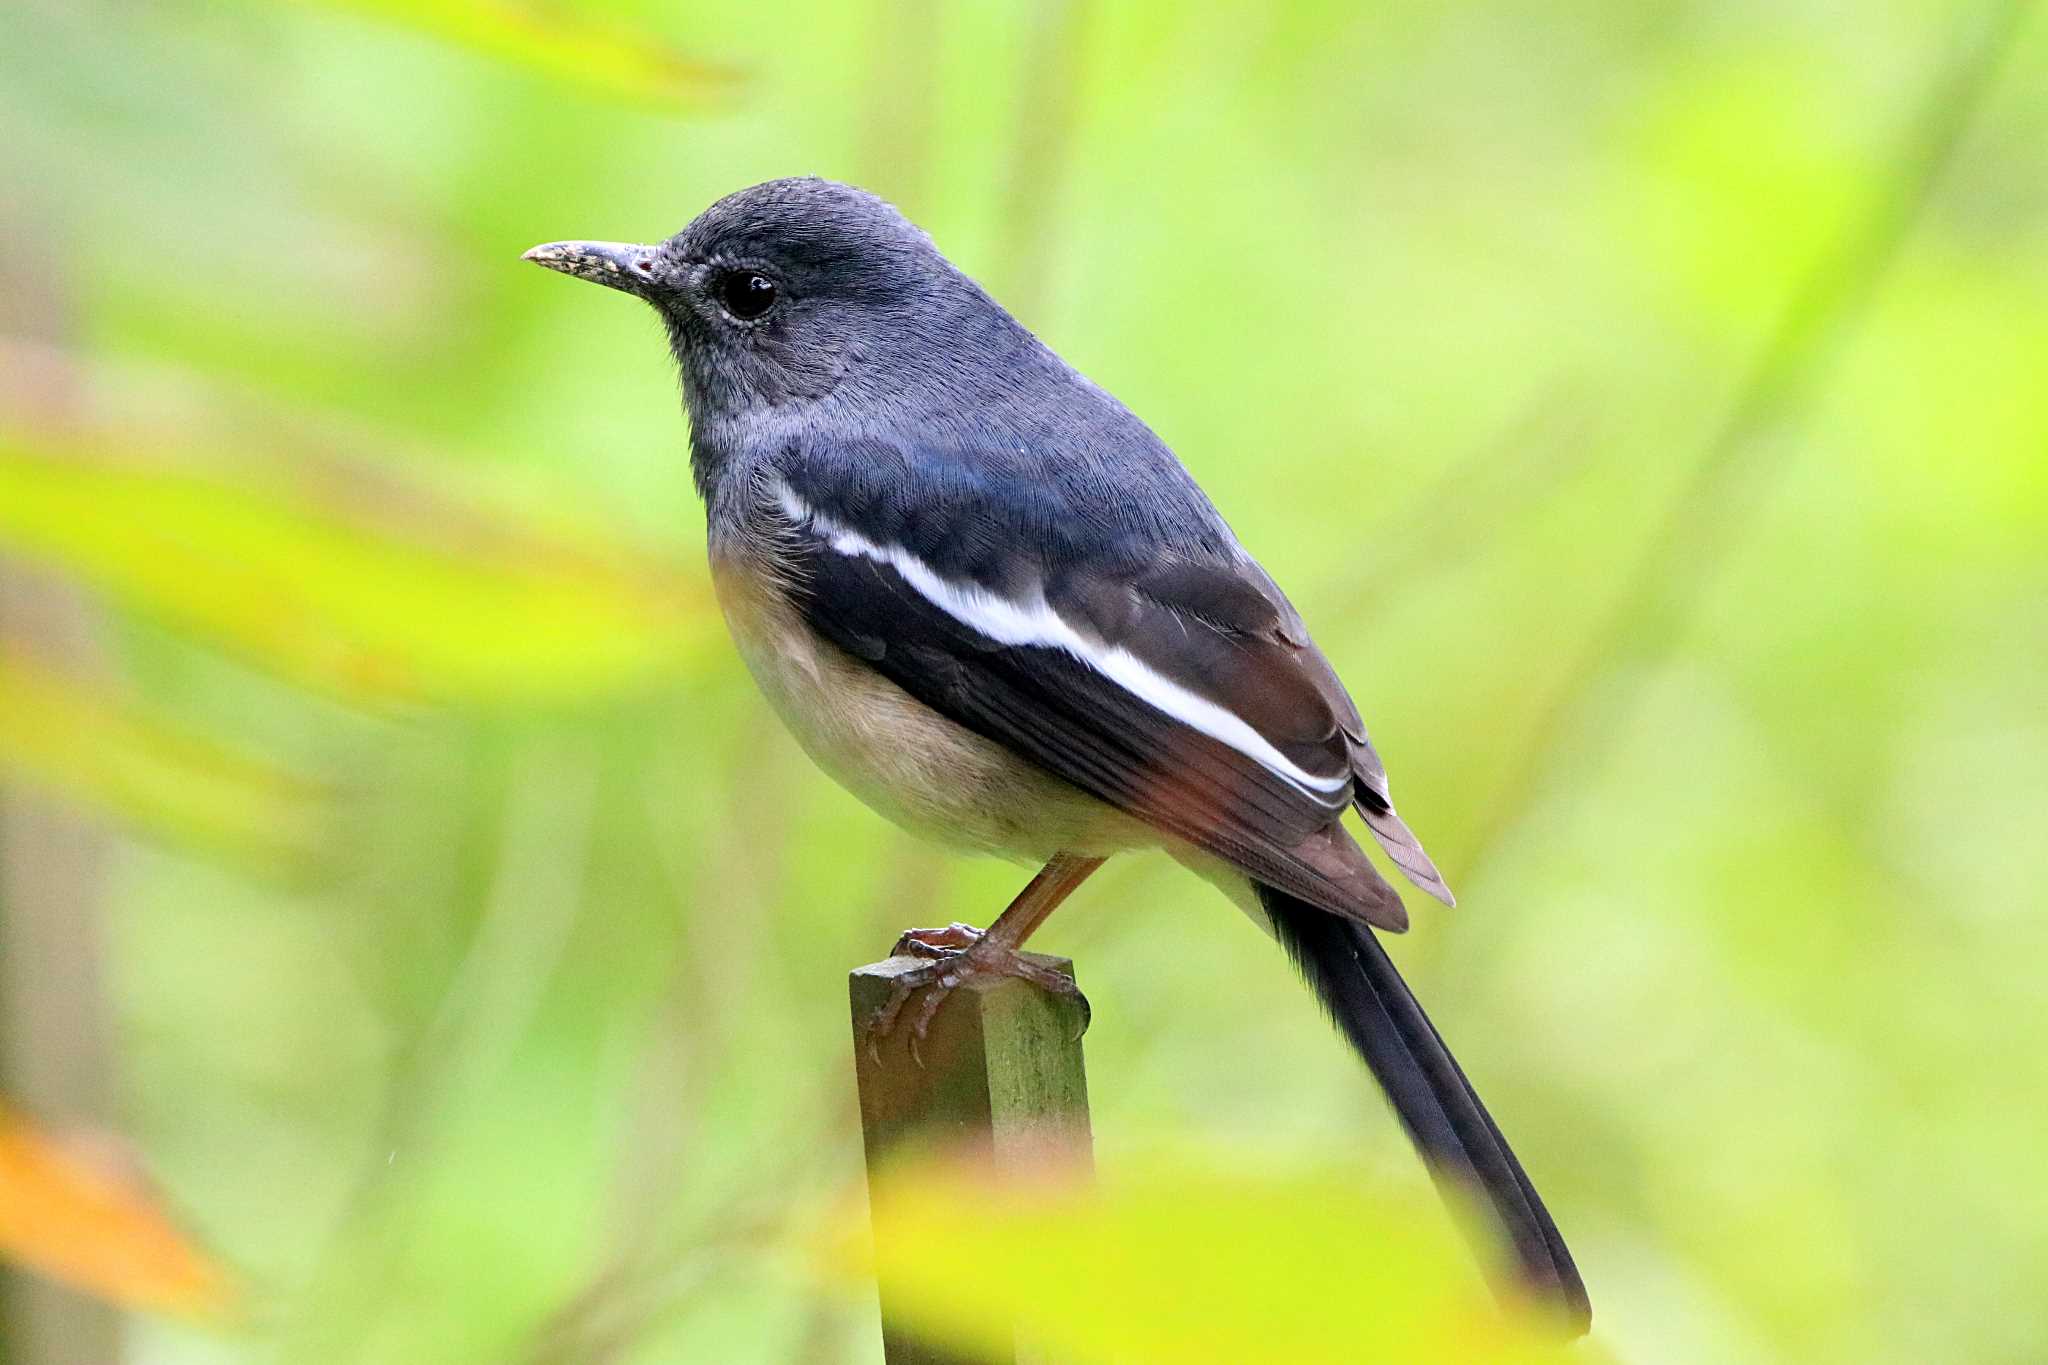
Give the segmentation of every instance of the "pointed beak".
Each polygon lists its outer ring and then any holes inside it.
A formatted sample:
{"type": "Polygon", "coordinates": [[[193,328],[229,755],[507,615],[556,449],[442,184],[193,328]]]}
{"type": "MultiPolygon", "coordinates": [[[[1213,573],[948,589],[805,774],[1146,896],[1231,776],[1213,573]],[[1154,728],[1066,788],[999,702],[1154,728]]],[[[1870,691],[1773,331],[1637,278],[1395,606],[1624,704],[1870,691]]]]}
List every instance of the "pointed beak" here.
{"type": "Polygon", "coordinates": [[[658,266],[657,247],[639,244],[578,241],[562,241],[537,246],[523,253],[522,258],[550,269],[642,296],[655,279],[658,266]]]}

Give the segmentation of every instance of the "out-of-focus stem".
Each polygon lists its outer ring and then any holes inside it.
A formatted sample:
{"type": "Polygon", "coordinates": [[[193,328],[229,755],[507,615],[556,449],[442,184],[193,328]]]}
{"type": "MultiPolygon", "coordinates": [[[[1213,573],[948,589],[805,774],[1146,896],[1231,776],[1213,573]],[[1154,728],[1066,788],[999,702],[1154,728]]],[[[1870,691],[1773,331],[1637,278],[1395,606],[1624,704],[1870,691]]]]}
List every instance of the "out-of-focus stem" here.
{"type": "MultiPolygon", "coordinates": [[[[101,828],[53,798],[21,787],[0,786],[0,1092],[52,1132],[104,1130],[110,1122],[113,1061],[104,979],[102,885],[107,842],[101,828]]],[[[0,1268],[0,1361],[7,1365],[108,1365],[120,1355],[120,1318],[105,1305],[47,1281],[0,1268]]],[[[0,651],[22,650],[77,674],[102,666],[89,599],[69,584],[0,560],[0,651]]],[[[38,257],[30,242],[62,240],[60,235],[30,233],[22,222],[0,220],[0,244],[13,244],[0,254],[0,296],[11,300],[5,327],[22,334],[58,342],[69,329],[57,261],[38,257]]],[[[54,417],[62,417],[73,396],[55,379],[33,398],[54,417]]]]}

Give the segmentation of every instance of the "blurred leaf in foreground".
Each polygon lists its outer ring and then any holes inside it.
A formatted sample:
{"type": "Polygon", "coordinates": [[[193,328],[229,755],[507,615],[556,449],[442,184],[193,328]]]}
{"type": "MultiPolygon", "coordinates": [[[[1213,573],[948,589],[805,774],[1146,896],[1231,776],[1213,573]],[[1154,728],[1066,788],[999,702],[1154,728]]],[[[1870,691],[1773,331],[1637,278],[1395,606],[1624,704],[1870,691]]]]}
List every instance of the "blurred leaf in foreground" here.
{"type": "Polygon", "coordinates": [[[858,1206],[845,1215],[826,1254],[830,1273],[851,1283],[872,1274],[918,1315],[908,1326],[935,1343],[967,1350],[1006,1350],[1006,1321],[1060,1359],[1169,1361],[1193,1365],[1273,1359],[1304,1365],[1365,1360],[1531,1362],[1597,1359],[1597,1348],[1564,1349],[1534,1311],[1502,1310],[1472,1270],[1469,1250],[1427,1193],[1388,1191],[1357,1170],[1338,1167],[1283,1172],[1231,1170],[1179,1157],[1121,1162],[1095,1187],[1085,1174],[1050,1167],[1023,1181],[1002,1182],[972,1160],[932,1160],[902,1165],[873,1183],[874,1240],[858,1206]]]}
{"type": "Polygon", "coordinates": [[[334,496],[333,488],[286,487],[212,460],[153,449],[145,459],[93,432],[19,430],[0,425],[0,548],[46,563],[302,685],[357,700],[545,701],[629,686],[676,669],[706,637],[700,590],[678,573],[596,545],[578,545],[479,505],[458,505],[422,516],[392,510],[414,489],[389,484],[368,486],[369,497],[334,496]]]}
{"type": "Polygon", "coordinates": [[[730,97],[743,78],[733,68],[684,56],[653,35],[535,5],[502,4],[489,0],[308,0],[407,27],[496,59],[582,85],[602,95],[670,113],[713,106],[730,97]]]}
{"type": "Polygon", "coordinates": [[[123,1306],[190,1317],[217,1318],[231,1310],[233,1295],[226,1275],[179,1233],[157,1206],[143,1178],[125,1168],[116,1148],[95,1152],[87,1144],[59,1142],[0,1103],[0,1256],[67,1284],[123,1306]]]}
{"type": "Polygon", "coordinates": [[[287,868],[312,856],[321,800],[318,786],[283,769],[178,730],[79,681],[63,678],[26,661],[0,652],[0,771],[8,771],[114,815],[150,832],[264,864],[287,868]]]}

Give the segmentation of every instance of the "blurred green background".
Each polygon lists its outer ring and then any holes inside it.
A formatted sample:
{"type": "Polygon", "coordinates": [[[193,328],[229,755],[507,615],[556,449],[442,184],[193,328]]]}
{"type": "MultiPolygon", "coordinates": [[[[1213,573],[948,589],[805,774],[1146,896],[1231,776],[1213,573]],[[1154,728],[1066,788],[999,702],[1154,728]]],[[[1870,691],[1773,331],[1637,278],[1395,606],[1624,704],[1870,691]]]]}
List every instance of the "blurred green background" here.
{"type": "MultiPolygon", "coordinates": [[[[9,1365],[119,1358],[146,1363],[876,1361],[872,1298],[816,1282],[807,1231],[861,1179],[842,980],[908,924],[988,919],[1022,874],[917,847],[816,775],[754,694],[709,607],[672,364],[646,310],[518,262],[538,240],[663,237],[724,192],[785,173],[853,179],[893,199],[1051,344],[1156,426],[1303,610],[1368,716],[1407,814],[1461,893],[1394,948],[1573,1239],[1612,1355],[1638,1362],[2020,1361],[2048,1355],[2047,921],[2037,868],[2048,799],[2048,36],[2019,3],[1038,4],[571,5],[540,12],[471,2],[6,0],[0,33],[0,1091],[52,1129],[117,1133],[179,1221],[248,1285],[250,1310],[230,1326],[105,1317],[17,1275],[6,1300],[9,1365]]],[[[1222,900],[1163,860],[1126,859],[1094,879],[1039,940],[1080,963],[1098,1150],[1106,1179],[1168,1134],[1269,1172],[1360,1158],[1402,1188],[1425,1180],[1367,1079],[1272,948],[1222,900]]]]}

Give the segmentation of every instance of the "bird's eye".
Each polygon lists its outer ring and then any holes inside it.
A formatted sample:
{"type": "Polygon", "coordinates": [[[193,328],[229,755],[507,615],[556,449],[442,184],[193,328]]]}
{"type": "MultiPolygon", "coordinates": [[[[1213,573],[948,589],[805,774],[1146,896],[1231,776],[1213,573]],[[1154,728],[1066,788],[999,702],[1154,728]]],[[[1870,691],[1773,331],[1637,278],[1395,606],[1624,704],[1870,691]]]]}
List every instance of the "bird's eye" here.
{"type": "Polygon", "coordinates": [[[774,282],[759,273],[741,270],[728,272],[721,276],[714,287],[722,308],[735,318],[744,321],[755,320],[766,314],[777,301],[778,291],[774,282]]]}

